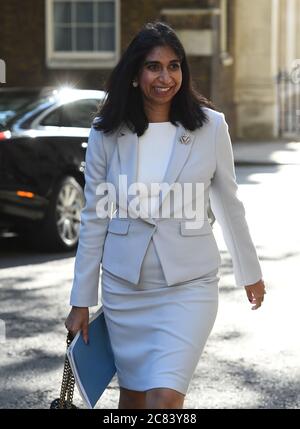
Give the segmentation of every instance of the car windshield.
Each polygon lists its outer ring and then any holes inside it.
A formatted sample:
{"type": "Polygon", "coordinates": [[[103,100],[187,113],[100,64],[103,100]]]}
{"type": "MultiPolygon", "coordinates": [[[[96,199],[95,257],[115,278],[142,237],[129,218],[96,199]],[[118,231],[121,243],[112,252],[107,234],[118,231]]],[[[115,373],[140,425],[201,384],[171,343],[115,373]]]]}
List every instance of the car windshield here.
{"type": "Polygon", "coordinates": [[[21,116],[33,110],[50,97],[39,97],[37,93],[8,92],[0,92],[0,128],[3,129],[7,127],[11,121],[16,119],[21,116]]]}

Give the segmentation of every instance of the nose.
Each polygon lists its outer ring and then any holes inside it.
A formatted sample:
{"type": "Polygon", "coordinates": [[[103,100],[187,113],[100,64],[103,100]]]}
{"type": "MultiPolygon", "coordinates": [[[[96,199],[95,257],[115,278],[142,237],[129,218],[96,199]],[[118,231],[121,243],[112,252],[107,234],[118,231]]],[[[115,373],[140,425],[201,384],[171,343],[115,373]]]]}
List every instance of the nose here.
{"type": "Polygon", "coordinates": [[[169,84],[171,81],[171,77],[170,77],[168,69],[163,68],[161,71],[160,76],[159,78],[161,82],[165,84],[169,84]]]}

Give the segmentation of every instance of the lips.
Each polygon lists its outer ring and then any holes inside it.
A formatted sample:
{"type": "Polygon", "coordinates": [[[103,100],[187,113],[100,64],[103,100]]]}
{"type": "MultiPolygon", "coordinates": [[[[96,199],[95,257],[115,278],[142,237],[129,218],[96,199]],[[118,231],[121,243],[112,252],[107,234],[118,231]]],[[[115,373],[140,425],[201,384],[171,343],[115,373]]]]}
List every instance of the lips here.
{"type": "Polygon", "coordinates": [[[165,95],[169,93],[173,87],[173,86],[169,87],[154,87],[155,94],[156,93],[160,95],[165,95]]]}

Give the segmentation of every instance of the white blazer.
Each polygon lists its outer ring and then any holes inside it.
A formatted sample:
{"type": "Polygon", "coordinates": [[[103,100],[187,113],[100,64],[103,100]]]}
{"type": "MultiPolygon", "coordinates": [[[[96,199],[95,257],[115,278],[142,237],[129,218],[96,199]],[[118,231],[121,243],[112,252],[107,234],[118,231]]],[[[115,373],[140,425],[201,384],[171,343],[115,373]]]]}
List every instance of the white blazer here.
{"type": "MultiPolygon", "coordinates": [[[[133,197],[125,193],[137,177],[137,162],[138,140],[137,134],[124,125],[114,132],[107,134],[91,128],[86,155],[85,179],[86,183],[84,188],[86,203],[81,214],[81,220],[79,242],[75,261],[74,276],[70,304],[77,306],[93,306],[98,304],[98,293],[100,264],[114,274],[133,283],[138,284],[141,267],[150,239],[153,239],[168,286],[200,277],[220,266],[221,258],[206,211],[210,197],[212,210],[222,230],[226,244],[232,258],[236,285],[243,286],[252,284],[263,278],[255,247],[250,236],[243,204],[238,198],[231,142],[224,114],[207,108],[203,108],[210,121],[191,133],[178,123],[172,154],[163,181],[169,184],[202,183],[205,208],[202,218],[190,219],[184,216],[175,219],[173,210],[170,218],[133,218],[134,209],[129,209],[129,217],[120,218],[121,209],[128,208],[133,197]],[[111,201],[113,216],[99,217],[95,209],[102,197],[96,194],[98,184],[107,182],[113,184],[117,192],[115,201],[111,201]],[[128,188],[119,186],[119,175],[126,175],[128,188]]],[[[170,191],[160,193],[160,207],[169,203],[170,191]]]]}

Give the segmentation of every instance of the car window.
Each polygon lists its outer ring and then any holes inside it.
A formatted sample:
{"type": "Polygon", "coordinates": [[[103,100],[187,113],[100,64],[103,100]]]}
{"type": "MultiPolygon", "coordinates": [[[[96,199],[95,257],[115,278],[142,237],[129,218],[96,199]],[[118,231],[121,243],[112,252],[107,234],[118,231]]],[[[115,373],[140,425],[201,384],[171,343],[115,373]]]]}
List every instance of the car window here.
{"type": "Polygon", "coordinates": [[[93,99],[88,99],[69,103],[60,107],[61,108],[56,109],[43,119],[40,125],[47,126],[76,127],[85,128],[90,128],[92,121],[97,110],[99,104],[99,100],[93,99]]]}
{"type": "Polygon", "coordinates": [[[15,119],[27,112],[36,107],[43,101],[38,98],[38,94],[34,92],[30,92],[26,93],[15,91],[9,92],[0,92],[0,124],[4,126],[13,118],[15,119]]]}
{"type": "Polygon", "coordinates": [[[3,93],[1,94],[0,95],[0,111],[6,110],[17,111],[24,106],[28,104],[32,101],[32,97],[25,96],[12,93],[3,93]]]}
{"type": "Polygon", "coordinates": [[[41,121],[41,125],[46,126],[61,126],[63,110],[63,108],[57,108],[49,114],[41,121]]]}

